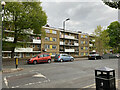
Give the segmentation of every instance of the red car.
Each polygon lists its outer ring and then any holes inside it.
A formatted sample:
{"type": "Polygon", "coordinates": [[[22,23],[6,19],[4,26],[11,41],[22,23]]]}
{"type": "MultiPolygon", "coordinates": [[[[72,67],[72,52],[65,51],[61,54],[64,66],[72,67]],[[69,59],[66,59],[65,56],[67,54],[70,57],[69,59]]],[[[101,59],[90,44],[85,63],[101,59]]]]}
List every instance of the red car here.
{"type": "Polygon", "coordinates": [[[51,56],[47,53],[41,53],[43,54],[39,54],[28,60],[27,61],[28,64],[32,63],[35,64],[43,62],[46,62],[51,63],[51,56]]]}

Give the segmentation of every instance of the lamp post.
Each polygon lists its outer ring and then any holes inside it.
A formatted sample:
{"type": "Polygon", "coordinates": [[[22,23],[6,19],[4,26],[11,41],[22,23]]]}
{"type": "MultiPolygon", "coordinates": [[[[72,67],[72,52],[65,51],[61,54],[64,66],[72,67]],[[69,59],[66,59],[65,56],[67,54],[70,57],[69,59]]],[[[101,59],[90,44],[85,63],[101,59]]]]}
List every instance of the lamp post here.
{"type": "Polygon", "coordinates": [[[64,36],[63,41],[63,49],[65,53],[65,22],[71,19],[69,18],[68,18],[64,21],[63,22],[63,32],[64,36]]]}
{"type": "MultiPolygon", "coordinates": [[[[1,1],[2,9],[2,13],[1,11],[2,17],[2,26],[1,39],[1,56],[0,67],[1,65],[2,67],[2,44],[3,32],[3,27],[4,15],[4,6],[7,4],[3,1],[1,1]]],[[[1,66],[0,68],[0,72],[1,70],[1,66]]]]}

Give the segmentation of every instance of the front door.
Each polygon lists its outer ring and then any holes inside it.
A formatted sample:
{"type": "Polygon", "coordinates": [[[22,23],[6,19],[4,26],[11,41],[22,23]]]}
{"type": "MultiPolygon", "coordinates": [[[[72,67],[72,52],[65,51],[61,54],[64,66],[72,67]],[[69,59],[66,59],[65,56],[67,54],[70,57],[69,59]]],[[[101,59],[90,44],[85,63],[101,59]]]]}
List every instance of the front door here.
{"type": "Polygon", "coordinates": [[[42,62],[44,62],[44,58],[42,53],[41,55],[38,56],[38,59],[39,63],[42,62]]]}

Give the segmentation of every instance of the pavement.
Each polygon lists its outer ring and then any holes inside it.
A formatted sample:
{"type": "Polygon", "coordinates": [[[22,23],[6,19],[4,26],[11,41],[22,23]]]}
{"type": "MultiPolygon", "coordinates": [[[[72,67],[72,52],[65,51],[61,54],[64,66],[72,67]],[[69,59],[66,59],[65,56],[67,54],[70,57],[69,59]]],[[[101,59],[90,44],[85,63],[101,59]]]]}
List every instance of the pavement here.
{"type": "Polygon", "coordinates": [[[8,73],[17,72],[23,70],[23,68],[4,68],[2,71],[2,73],[8,73]]]}

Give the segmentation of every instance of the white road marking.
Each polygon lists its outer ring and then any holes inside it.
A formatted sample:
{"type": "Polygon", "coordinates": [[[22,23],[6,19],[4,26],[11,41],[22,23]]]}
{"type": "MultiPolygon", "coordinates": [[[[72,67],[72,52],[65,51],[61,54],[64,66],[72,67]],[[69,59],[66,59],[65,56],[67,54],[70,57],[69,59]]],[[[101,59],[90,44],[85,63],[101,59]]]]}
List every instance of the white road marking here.
{"type": "Polygon", "coordinates": [[[40,73],[36,73],[38,74],[31,76],[34,77],[39,77],[37,78],[41,77],[46,78],[45,76],[40,73]]]}
{"type": "Polygon", "coordinates": [[[92,84],[81,88],[88,88],[96,85],[94,84],[96,83],[92,84]]]}
{"type": "MultiPolygon", "coordinates": [[[[37,84],[48,82],[50,82],[50,79],[47,79],[46,76],[40,73],[36,72],[34,72],[35,70],[30,71],[36,73],[36,75],[31,76],[34,77],[40,78],[41,77],[46,79],[48,80],[45,80],[41,82],[42,81],[32,83],[28,83],[23,85],[15,86],[11,86],[11,88],[16,88],[24,86],[32,85],[37,84]]],[[[7,87],[10,88],[8,86],[8,82],[6,78],[7,77],[9,78],[15,76],[19,76],[27,74],[30,74],[28,73],[24,73],[22,74],[12,75],[8,76],[4,77],[4,81],[7,87]]]]}
{"type": "Polygon", "coordinates": [[[4,77],[4,81],[7,87],[8,88],[9,88],[7,79],[5,78],[7,77],[4,77]]]}

